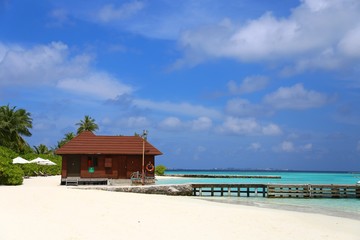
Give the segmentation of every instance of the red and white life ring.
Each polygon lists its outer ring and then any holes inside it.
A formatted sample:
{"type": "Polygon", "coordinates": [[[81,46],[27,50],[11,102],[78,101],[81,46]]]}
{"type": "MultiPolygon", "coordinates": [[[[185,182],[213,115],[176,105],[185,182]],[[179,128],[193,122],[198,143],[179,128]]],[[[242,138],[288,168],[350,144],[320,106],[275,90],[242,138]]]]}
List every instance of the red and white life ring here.
{"type": "Polygon", "coordinates": [[[153,164],[149,162],[146,166],[146,170],[149,172],[153,172],[155,168],[153,164]]]}

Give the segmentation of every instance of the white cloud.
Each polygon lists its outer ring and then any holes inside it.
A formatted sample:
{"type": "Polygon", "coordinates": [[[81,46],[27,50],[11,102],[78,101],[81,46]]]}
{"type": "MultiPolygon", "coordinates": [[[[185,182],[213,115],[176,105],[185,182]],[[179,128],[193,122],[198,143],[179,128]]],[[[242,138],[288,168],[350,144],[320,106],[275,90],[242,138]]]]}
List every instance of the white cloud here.
{"type": "Polygon", "coordinates": [[[145,117],[129,117],[127,120],[127,126],[132,127],[143,127],[143,128],[148,126],[150,125],[150,121],[145,117]]]}
{"type": "Polygon", "coordinates": [[[84,54],[72,56],[67,45],[60,42],[53,42],[47,45],[38,45],[28,48],[18,45],[5,45],[0,42],[0,85],[22,85],[34,87],[47,85],[56,87],[60,89],[78,94],[85,94],[91,98],[109,99],[124,94],[128,94],[132,92],[132,87],[122,83],[117,79],[107,74],[91,68],[92,56],[84,54]]]}
{"type": "Polygon", "coordinates": [[[328,7],[329,7],[331,1],[325,0],[302,0],[302,1],[306,7],[307,7],[313,12],[317,12],[326,9],[328,7]]]}
{"type": "Polygon", "coordinates": [[[291,87],[283,87],[279,88],[276,92],[269,94],[264,97],[264,103],[272,106],[277,109],[304,109],[320,107],[327,103],[328,99],[326,95],[315,91],[309,90],[304,89],[303,84],[297,84],[291,87]]]}
{"type": "MultiPolygon", "coordinates": [[[[80,9],[75,5],[72,9],[68,9],[74,17],[108,26],[138,34],[146,37],[160,39],[169,39],[173,40],[177,38],[182,30],[209,23],[214,22],[217,18],[218,8],[211,12],[211,7],[204,7],[205,4],[212,5],[206,0],[202,0],[194,1],[190,0],[174,1],[138,1],[134,0],[121,4],[108,4],[101,1],[96,1],[84,6],[80,9]]],[[[227,6],[222,3],[221,5],[227,6]]]]}
{"type": "Polygon", "coordinates": [[[112,119],[108,117],[103,117],[105,118],[101,119],[101,125],[111,125],[113,123],[112,119]]]}
{"type": "Polygon", "coordinates": [[[274,124],[262,125],[252,118],[245,118],[227,117],[222,125],[217,128],[217,131],[221,133],[225,133],[241,135],[278,135],[282,133],[281,128],[274,124]]]}
{"type": "Polygon", "coordinates": [[[280,127],[274,124],[269,124],[267,125],[262,127],[262,131],[264,135],[278,135],[282,134],[282,131],[280,127]]]}
{"type": "Polygon", "coordinates": [[[285,142],[282,142],[280,146],[280,150],[284,152],[294,152],[295,150],[294,144],[292,142],[288,141],[283,141],[285,142]]]}
{"type": "Polygon", "coordinates": [[[188,103],[159,102],[154,101],[150,100],[140,99],[134,99],[133,103],[138,107],[141,108],[148,108],[154,110],[162,111],[164,112],[180,114],[190,116],[206,117],[213,118],[219,118],[221,117],[221,113],[219,111],[199,105],[195,105],[188,103]]]}
{"type": "Polygon", "coordinates": [[[345,63],[343,58],[342,60],[341,56],[338,56],[338,55],[333,48],[327,48],[320,52],[315,56],[305,57],[301,59],[300,59],[294,64],[293,65],[284,67],[280,72],[282,76],[290,76],[308,70],[314,70],[318,69],[325,70],[331,70],[340,69],[345,63]]]}
{"type": "Polygon", "coordinates": [[[274,109],[295,109],[299,110],[304,109],[315,108],[320,107],[328,103],[330,99],[326,95],[312,90],[308,90],[304,88],[302,84],[297,84],[290,87],[281,87],[276,91],[272,93],[265,95],[261,104],[251,104],[248,100],[240,98],[230,99],[227,103],[225,108],[225,112],[231,116],[244,117],[253,117],[261,115],[267,115],[271,114],[274,109]]]}
{"type": "Polygon", "coordinates": [[[259,151],[261,148],[262,147],[260,143],[254,142],[253,144],[252,142],[248,148],[250,150],[255,151],[259,151]]]}
{"type": "Polygon", "coordinates": [[[173,131],[186,129],[190,131],[203,131],[211,129],[212,125],[212,121],[210,118],[206,117],[200,117],[196,119],[187,121],[184,121],[177,117],[167,117],[158,124],[158,127],[163,130],[168,130],[173,131]]]}
{"type": "Polygon", "coordinates": [[[132,87],[121,83],[111,77],[107,74],[103,73],[96,73],[98,74],[93,74],[89,76],[85,76],[82,78],[69,78],[60,80],[57,85],[58,88],[80,94],[86,95],[92,98],[109,99],[115,99],[118,95],[129,94],[132,92],[132,87]]]}
{"type": "Polygon", "coordinates": [[[0,42],[0,84],[21,84],[30,85],[51,84],[64,77],[81,74],[88,70],[88,65],[90,60],[90,56],[77,56],[70,59],[67,45],[60,42],[53,42],[47,45],[38,45],[31,48],[26,48],[19,45],[5,45],[0,42]]]}
{"type": "Polygon", "coordinates": [[[300,150],[307,151],[308,151],[312,150],[313,146],[313,145],[309,143],[307,144],[306,144],[300,147],[300,150]]]}
{"type": "Polygon", "coordinates": [[[185,52],[185,57],[175,62],[175,67],[197,64],[207,59],[220,58],[231,58],[246,62],[253,61],[275,61],[281,59],[281,63],[295,64],[297,71],[302,71],[308,68],[318,68],[337,69],[354,63],[348,61],[348,55],[359,56],[359,41],[358,24],[360,20],[360,2],[356,0],[349,0],[345,1],[339,0],[307,0],[301,2],[299,6],[293,9],[288,17],[277,18],[270,12],[266,12],[260,17],[240,24],[227,19],[228,24],[220,23],[211,27],[199,27],[195,29],[184,31],[179,41],[185,52]],[[334,50],[334,55],[331,59],[331,64],[322,61],[327,59],[321,56],[330,49],[334,50]],[[302,64],[302,68],[298,67],[299,62],[308,62],[312,59],[312,64],[302,64]],[[338,44],[341,51],[338,51],[338,44]]]}
{"type": "Polygon", "coordinates": [[[284,141],[280,144],[281,145],[274,150],[282,152],[289,152],[287,153],[294,152],[302,152],[311,151],[313,147],[314,146],[310,143],[308,143],[304,145],[299,146],[295,146],[293,142],[289,141],[284,141]]]}
{"type": "Polygon", "coordinates": [[[194,120],[191,122],[191,126],[192,130],[198,131],[210,129],[212,125],[212,120],[210,118],[206,117],[199,117],[199,118],[194,120]]]}
{"type": "Polygon", "coordinates": [[[310,47],[305,45],[300,45],[296,48],[293,48],[293,43],[300,37],[299,35],[300,25],[295,21],[282,19],[278,20],[270,13],[266,13],[259,19],[250,21],[247,25],[237,30],[229,40],[229,44],[233,44],[233,46],[227,50],[230,54],[243,60],[266,59],[270,59],[289,54],[293,54],[310,47]],[[235,52],[230,53],[231,49],[235,52]]]}
{"type": "Polygon", "coordinates": [[[102,22],[107,22],[125,19],[131,17],[135,15],[144,8],[144,3],[140,1],[132,1],[134,2],[126,3],[118,7],[113,6],[115,5],[110,4],[103,6],[98,13],[98,19],[102,22]]]}
{"type": "Polygon", "coordinates": [[[60,8],[56,9],[54,9],[54,10],[49,13],[51,14],[49,14],[52,19],[52,22],[47,23],[46,26],[51,27],[59,27],[65,24],[72,24],[71,20],[70,19],[69,13],[64,9],[60,8]]]}
{"type": "Polygon", "coordinates": [[[231,133],[243,135],[254,134],[255,132],[259,132],[260,127],[256,120],[252,119],[243,119],[231,117],[228,117],[223,124],[219,129],[220,132],[227,133],[231,133]]]}
{"type": "Polygon", "coordinates": [[[239,86],[237,85],[235,81],[230,81],[228,84],[228,88],[231,94],[236,94],[250,93],[255,92],[261,90],[266,87],[266,86],[268,82],[268,78],[264,76],[249,76],[251,77],[246,77],[239,86]]]}
{"type": "Polygon", "coordinates": [[[160,129],[169,130],[178,130],[182,128],[183,127],[183,123],[182,122],[179,118],[175,117],[168,117],[159,123],[159,127],[160,129]]]}
{"type": "Polygon", "coordinates": [[[359,24],[356,28],[352,29],[349,30],[341,40],[339,43],[339,50],[345,55],[351,57],[360,57],[360,26],[359,24]]]}
{"type": "Polygon", "coordinates": [[[263,115],[269,112],[268,111],[268,110],[263,107],[263,106],[255,104],[250,103],[249,101],[245,99],[236,98],[228,101],[225,108],[226,113],[227,113],[234,116],[245,117],[253,117],[259,115],[263,115]]]}

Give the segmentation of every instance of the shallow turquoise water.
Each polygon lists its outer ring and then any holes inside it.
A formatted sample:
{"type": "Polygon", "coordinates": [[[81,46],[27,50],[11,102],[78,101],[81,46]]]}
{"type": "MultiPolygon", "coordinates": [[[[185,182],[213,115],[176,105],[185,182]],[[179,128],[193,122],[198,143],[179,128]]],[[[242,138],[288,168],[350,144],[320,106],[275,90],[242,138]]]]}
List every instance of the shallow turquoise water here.
{"type": "Polygon", "coordinates": [[[230,176],[234,175],[249,176],[253,175],[258,176],[280,176],[282,179],[277,179],[261,178],[257,179],[253,178],[189,178],[172,179],[160,180],[159,179],[158,184],[171,184],[194,183],[278,183],[289,184],[293,183],[302,184],[356,184],[356,182],[360,180],[360,173],[340,173],[318,172],[291,172],[261,171],[260,172],[254,171],[248,172],[250,171],[166,171],[166,174],[191,174],[214,175],[226,175],[230,176]]]}
{"type": "MultiPolygon", "coordinates": [[[[293,172],[259,171],[173,171],[167,171],[166,174],[184,174],[229,175],[244,175],[281,176],[281,179],[268,179],[224,178],[179,178],[162,180],[158,180],[156,184],[176,184],[199,183],[262,183],[303,184],[356,184],[360,179],[360,173],[345,173],[323,172],[293,172]]],[[[281,209],[324,214],[329,215],[345,217],[360,220],[360,199],[296,199],[292,198],[278,199],[274,199],[251,197],[204,197],[203,199],[220,202],[235,204],[250,205],[260,207],[267,207],[281,209]]]]}

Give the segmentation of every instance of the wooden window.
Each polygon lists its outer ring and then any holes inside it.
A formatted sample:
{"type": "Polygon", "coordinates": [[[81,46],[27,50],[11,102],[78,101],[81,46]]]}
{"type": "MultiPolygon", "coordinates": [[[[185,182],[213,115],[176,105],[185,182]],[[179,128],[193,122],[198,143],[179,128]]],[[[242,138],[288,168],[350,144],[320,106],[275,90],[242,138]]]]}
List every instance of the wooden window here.
{"type": "Polygon", "coordinates": [[[112,166],[112,158],[105,158],[105,168],[111,168],[112,166]]]}
{"type": "Polygon", "coordinates": [[[98,167],[98,158],[93,156],[88,156],[88,167],[98,167]]]}

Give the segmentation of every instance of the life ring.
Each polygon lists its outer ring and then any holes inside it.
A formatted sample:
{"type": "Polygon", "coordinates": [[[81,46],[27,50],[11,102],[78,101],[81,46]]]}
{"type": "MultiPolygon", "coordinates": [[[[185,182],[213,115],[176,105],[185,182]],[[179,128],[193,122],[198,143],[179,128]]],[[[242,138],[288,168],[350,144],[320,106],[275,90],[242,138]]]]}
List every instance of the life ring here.
{"type": "Polygon", "coordinates": [[[153,172],[154,170],[155,169],[153,164],[149,162],[146,166],[146,170],[149,172],[153,172]]]}

